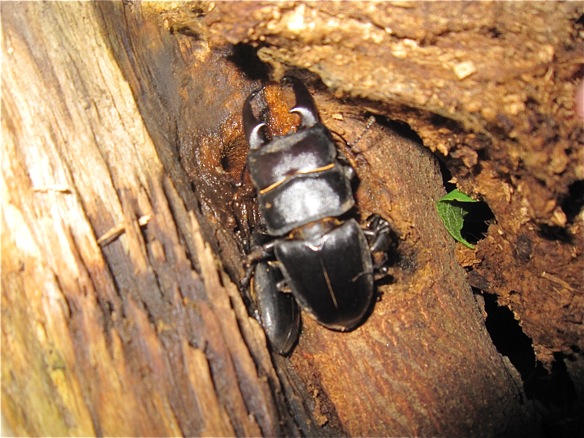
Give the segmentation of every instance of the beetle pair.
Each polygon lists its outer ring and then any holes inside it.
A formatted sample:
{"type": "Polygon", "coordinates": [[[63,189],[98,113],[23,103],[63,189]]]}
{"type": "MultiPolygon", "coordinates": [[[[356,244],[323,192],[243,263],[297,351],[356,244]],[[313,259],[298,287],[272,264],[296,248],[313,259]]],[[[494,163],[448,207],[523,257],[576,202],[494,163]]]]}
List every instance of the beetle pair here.
{"type": "Polygon", "coordinates": [[[252,182],[257,190],[260,213],[268,233],[275,240],[253,250],[248,257],[249,266],[256,264],[252,292],[256,300],[260,319],[273,349],[281,354],[289,353],[300,332],[300,312],[298,304],[321,324],[330,329],[344,331],[353,329],[362,321],[372,304],[374,294],[373,273],[382,269],[382,263],[374,264],[373,260],[386,253],[390,242],[390,225],[378,216],[372,216],[362,229],[354,218],[342,219],[355,205],[351,186],[354,170],[338,158],[337,151],[328,129],[321,123],[312,97],[300,80],[287,76],[282,83],[291,87],[296,99],[295,106],[289,111],[300,115],[300,126],[296,132],[268,140],[266,123],[254,114],[252,103],[262,89],[251,92],[243,107],[243,127],[250,147],[247,163],[252,182]]]}

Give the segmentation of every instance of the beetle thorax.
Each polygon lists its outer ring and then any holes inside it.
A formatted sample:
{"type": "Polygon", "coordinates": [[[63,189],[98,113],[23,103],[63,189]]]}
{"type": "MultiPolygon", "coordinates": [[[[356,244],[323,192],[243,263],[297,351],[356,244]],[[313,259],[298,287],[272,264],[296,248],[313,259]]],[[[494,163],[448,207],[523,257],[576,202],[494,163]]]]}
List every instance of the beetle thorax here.
{"type": "Polygon", "coordinates": [[[311,222],[295,229],[289,235],[291,239],[300,240],[316,240],[322,237],[341,224],[339,220],[335,218],[325,218],[318,221],[311,222]]]}

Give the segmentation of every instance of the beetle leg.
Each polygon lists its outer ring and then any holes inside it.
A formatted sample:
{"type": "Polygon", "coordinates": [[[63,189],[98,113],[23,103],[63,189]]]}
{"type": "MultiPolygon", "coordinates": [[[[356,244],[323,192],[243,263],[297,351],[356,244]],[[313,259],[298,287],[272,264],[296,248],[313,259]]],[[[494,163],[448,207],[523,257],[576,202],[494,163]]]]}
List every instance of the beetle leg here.
{"type": "Polygon", "coordinates": [[[349,163],[349,162],[344,159],[345,158],[340,155],[338,157],[338,161],[340,162],[343,167],[344,172],[346,177],[349,181],[351,181],[356,177],[356,173],[354,169],[349,163]]]}
{"type": "Polygon", "coordinates": [[[363,231],[367,238],[370,246],[370,251],[385,251],[389,250],[389,245],[391,242],[390,234],[391,230],[389,223],[380,216],[375,213],[367,218],[366,223],[366,227],[363,231]]]}
{"type": "Polygon", "coordinates": [[[273,252],[274,246],[276,241],[271,241],[264,245],[259,246],[255,246],[246,257],[244,261],[244,266],[246,266],[245,274],[244,275],[240,282],[241,288],[245,289],[249,286],[251,278],[253,274],[254,269],[257,264],[262,261],[274,257],[273,252]]]}
{"type": "Polygon", "coordinates": [[[389,223],[378,215],[374,214],[369,217],[366,221],[366,227],[363,231],[369,243],[369,248],[371,252],[375,271],[383,275],[387,274],[387,267],[385,266],[388,260],[388,252],[390,249],[392,239],[391,238],[391,229],[389,223]]]}
{"type": "Polygon", "coordinates": [[[291,84],[296,100],[295,105],[289,112],[299,114],[301,118],[301,128],[309,128],[320,122],[317,109],[313,99],[311,95],[303,83],[297,78],[291,76],[287,76],[283,78],[282,82],[291,84]]]}
{"type": "Polygon", "coordinates": [[[242,113],[243,119],[243,126],[246,138],[249,144],[251,149],[257,149],[267,142],[262,129],[266,124],[254,116],[251,104],[253,100],[262,89],[259,89],[254,91],[249,95],[244,104],[242,113]]]}
{"type": "Polygon", "coordinates": [[[292,289],[291,288],[286,281],[287,280],[280,280],[276,285],[277,288],[279,292],[286,294],[290,294],[292,293],[292,289]]]}

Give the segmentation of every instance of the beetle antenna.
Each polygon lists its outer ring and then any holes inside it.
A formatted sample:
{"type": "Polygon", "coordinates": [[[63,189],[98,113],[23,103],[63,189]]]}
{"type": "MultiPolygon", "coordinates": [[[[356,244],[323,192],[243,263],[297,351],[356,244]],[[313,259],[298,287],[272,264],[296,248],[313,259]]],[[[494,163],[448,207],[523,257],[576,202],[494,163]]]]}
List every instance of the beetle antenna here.
{"type": "Polygon", "coordinates": [[[372,114],[368,119],[365,128],[362,132],[356,139],[355,141],[351,143],[347,142],[347,145],[351,148],[355,147],[364,136],[370,129],[372,127],[376,120],[374,116],[372,114]]]}

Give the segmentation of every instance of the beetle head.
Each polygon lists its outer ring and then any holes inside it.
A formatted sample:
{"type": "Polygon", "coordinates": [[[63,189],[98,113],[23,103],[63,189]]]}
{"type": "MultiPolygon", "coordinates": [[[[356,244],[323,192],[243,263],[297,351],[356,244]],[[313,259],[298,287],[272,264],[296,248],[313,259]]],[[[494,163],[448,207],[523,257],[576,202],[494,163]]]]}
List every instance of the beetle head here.
{"type": "MultiPolygon", "coordinates": [[[[306,87],[299,79],[291,76],[287,76],[282,79],[282,84],[291,86],[295,99],[295,105],[288,111],[300,115],[300,129],[308,129],[319,123],[320,119],[313,99],[306,87]]],[[[266,122],[255,116],[252,106],[252,103],[264,88],[260,88],[252,92],[245,101],[242,112],[244,133],[251,149],[256,149],[268,142],[265,130],[267,125],[266,122]]]]}

